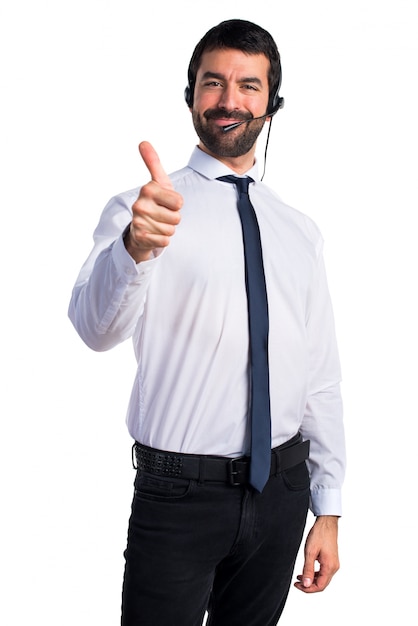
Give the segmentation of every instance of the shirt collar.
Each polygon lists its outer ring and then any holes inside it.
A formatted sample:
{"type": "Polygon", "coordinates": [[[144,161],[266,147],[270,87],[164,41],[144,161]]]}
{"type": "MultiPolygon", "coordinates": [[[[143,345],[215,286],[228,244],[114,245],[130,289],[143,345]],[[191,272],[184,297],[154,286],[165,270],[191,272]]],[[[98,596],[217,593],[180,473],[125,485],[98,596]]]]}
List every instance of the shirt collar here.
{"type": "MultiPolygon", "coordinates": [[[[236,173],[219,160],[204,152],[200,148],[196,146],[192,154],[188,163],[189,167],[209,179],[215,179],[221,176],[230,174],[237,175],[236,173]]],[[[251,176],[255,181],[259,180],[258,167],[256,160],[254,164],[245,174],[247,176],[251,176]]]]}

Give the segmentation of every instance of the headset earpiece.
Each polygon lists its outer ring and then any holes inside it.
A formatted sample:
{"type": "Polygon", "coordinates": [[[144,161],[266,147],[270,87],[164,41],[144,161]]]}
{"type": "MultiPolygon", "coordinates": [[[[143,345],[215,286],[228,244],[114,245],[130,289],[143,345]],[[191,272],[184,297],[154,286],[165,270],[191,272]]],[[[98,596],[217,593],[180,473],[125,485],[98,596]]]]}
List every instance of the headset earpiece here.
{"type": "Polygon", "coordinates": [[[193,104],[192,89],[189,84],[185,89],[184,94],[185,99],[186,103],[189,108],[192,108],[193,104]]]}
{"type": "Polygon", "coordinates": [[[268,109],[270,114],[273,115],[280,109],[283,108],[284,104],[284,98],[279,96],[279,92],[276,92],[271,104],[268,109]]]}
{"type": "Polygon", "coordinates": [[[279,109],[283,108],[284,104],[284,98],[279,95],[282,79],[281,65],[279,68],[279,77],[277,87],[275,91],[274,95],[269,104],[268,110],[271,115],[274,115],[279,109]]]}

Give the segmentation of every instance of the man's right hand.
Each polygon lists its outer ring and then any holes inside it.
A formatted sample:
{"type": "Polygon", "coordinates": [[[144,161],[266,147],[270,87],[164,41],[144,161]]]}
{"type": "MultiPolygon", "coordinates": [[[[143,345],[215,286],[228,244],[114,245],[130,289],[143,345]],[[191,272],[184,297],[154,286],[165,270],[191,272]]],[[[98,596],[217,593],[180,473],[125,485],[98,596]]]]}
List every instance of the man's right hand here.
{"type": "Polygon", "coordinates": [[[183,202],[182,196],[174,190],[170,180],[163,168],[156,152],[150,143],[143,141],[139,146],[139,151],[144,162],[151,175],[151,181],[142,187],[138,198],[132,206],[133,215],[129,230],[125,236],[125,247],[136,263],[148,260],[154,249],[168,246],[171,238],[181,218],[180,212],[183,202]]]}

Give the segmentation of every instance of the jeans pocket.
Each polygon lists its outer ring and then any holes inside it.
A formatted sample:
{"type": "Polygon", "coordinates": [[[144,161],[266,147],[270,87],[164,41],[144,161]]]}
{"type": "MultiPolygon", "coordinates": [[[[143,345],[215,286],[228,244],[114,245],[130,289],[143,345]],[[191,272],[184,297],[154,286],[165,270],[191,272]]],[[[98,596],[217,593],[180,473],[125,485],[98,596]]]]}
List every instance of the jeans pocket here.
{"type": "Polygon", "coordinates": [[[288,488],[293,491],[301,491],[307,489],[309,489],[310,483],[309,473],[307,467],[306,462],[304,461],[282,472],[283,479],[288,488]]]}
{"type": "Polygon", "coordinates": [[[194,483],[192,480],[177,478],[161,477],[149,474],[145,472],[138,472],[134,483],[135,491],[135,497],[156,501],[157,500],[171,500],[183,498],[192,492],[194,483]]]}

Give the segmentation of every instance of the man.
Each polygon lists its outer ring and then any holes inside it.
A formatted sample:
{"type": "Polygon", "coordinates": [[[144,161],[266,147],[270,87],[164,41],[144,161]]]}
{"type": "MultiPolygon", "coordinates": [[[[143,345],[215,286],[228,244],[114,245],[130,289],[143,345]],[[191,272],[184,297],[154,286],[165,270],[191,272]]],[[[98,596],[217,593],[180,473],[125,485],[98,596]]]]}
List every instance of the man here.
{"type": "Polygon", "coordinates": [[[190,62],[186,98],[200,140],[187,167],[167,177],[153,146],[144,141],[138,148],[151,176],[151,182],[110,200],[95,232],[95,247],[83,267],[74,288],[69,314],[81,338],[94,350],[107,350],[132,336],[138,365],[126,422],[135,443],[137,470],[127,546],[122,606],[122,626],[198,626],[207,612],[210,626],[267,626],[277,624],[286,601],[309,504],[317,520],[307,536],[304,567],[294,586],[308,594],[324,590],[338,569],[337,524],[341,512],[340,491],[345,466],[339,367],[332,312],[323,265],[321,235],[310,219],[284,204],[259,179],[255,155],[257,136],[284,102],[279,96],[281,73],[279,52],[269,32],[245,20],[228,20],[211,29],[197,45],[190,62]],[[264,277],[255,279],[261,295],[251,299],[250,275],[255,265],[248,249],[259,236],[246,234],[241,200],[248,207],[248,197],[254,208],[261,246],[264,277]],[[258,358],[252,337],[264,323],[267,327],[264,343],[269,368],[265,409],[250,417],[260,386],[253,372],[258,358]],[[255,452],[266,413],[268,425],[267,471],[264,453],[255,452]],[[259,306],[267,292],[263,323],[253,324],[252,306],[259,306]],[[236,193],[242,182],[230,176],[250,177],[248,196],[236,193]],[[264,464],[264,478],[258,478],[258,456],[264,464]]]}

